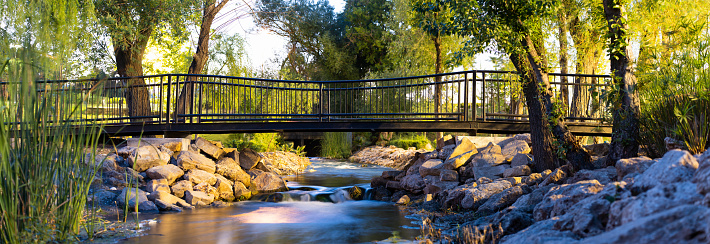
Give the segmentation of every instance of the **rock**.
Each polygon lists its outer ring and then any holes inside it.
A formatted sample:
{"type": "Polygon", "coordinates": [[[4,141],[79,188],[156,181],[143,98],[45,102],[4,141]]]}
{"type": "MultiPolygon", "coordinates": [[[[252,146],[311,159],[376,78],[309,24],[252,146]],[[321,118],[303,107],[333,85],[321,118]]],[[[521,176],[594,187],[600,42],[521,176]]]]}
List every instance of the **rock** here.
{"type": "Polygon", "coordinates": [[[458,175],[457,171],[453,170],[444,169],[442,170],[441,170],[439,175],[440,179],[440,181],[458,181],[458,175]]]}
{"type": "Polygon", "coordinates": [[[156,201],[160,200],[169,205],[175,205],[179,207],[186,208],[188,208],[192,206],[189,204],[184,200],[178,197],[163,191],[159,191],[154,193],[153,193],[148,196],[148,199],[155,202],[158,206],[157,202],[156,201]]]}
{"type": "Polygon", "coordinates": [[[239,155],[240,155],[239,151],[236,150],[238,149],[230,148],[224,148],[225,152],[226,152],[223,158],[230,158],[236,162],[238,163],[239,161],[239,155]]]}
{"type": "Polygon", "coordinates": [[[256,152],[248,148],[246,148],[240,152],[239,163],[243,170],[250,170],[254,168],[262,159],[262,157],[256,152]]]}
{"type": "Polygon", "coordinates": [[[547,192],[540,203],[535,208],[533,214],[536,221],[541,221],[546,219],[564,214],[568,210],[572,208],[572,206],[588,196],[596,194],[605,187],[595,180],[591,180],[589,181],[583,181],[572,184],[567,184],[554,187],[547,192]]]}
{"type": "Polygon", "coordinates": [[[410,203],[410,199],[409,196],[405,195],[401,197],[397,200],[396,204],[401,205],[408,205],[410,203]]]}
{"type": "Polygon", "coordinates": [[[166,165],[170,159],[170,154],[159,149],[153,146],[142,146],[134,150],[128,158],[128,161],[134,170],[141,172],[153,167],[162,165],[166,165]]]}
{"type": "Polygon", "coordinates": [[[510,166],[506,164],[501,164],[503,165],[491,166],[485,166],[475,167],[477,166],[472,167],[473,175],[477,178],[483,177],[491,179],[496,179],[502,177],[505,171],[505,170],[510,168],[510,166]]]}
{"type": "Polygon", "coordinates": [[[491,167],[496,166],[502,164],[506,162],[505,158],[502,154],[496,153],[486,153],[480,152],[480,153],[473,156],[469,165],[471,165],[475,167],[491,167]]]}
{"type": "Polygon", "coordinates": [[[695,205],[680,205],[639,219],[635,221],[620,226],[610,231],[580,241],[580,243],[592,243],[596,244],[611,243],[662,243],[666,242],[681,243],[708,243],[708,219],[710,219],[710,211],[707,207],[695,205]]]}
{"type": "Polygon", "coordinates": [[[638,177],[636,178],[632,189],[638,189],[641,191],[649,189],[661,184],[668,184],[676,182],[691,180],[698,166],[697,160],[688,151],[672,150],[666,153],[660,160],[652,165],[638,177]]]}
{"type": "Polygon", "coordinates": [[[159,212],[159,210],[158,208],[153,202],[149,201],[143,201],[145,202],[141,202],[138,207],[139,212],[146,213],[155,213],[159,212]]]}
{"type": "Polygon", "coordinates": [[[146,191],[152,194],[153,193],[159,191],[170,192],[170,188],[169,188],[167,180],[163,179],[155,179],[149,181],[146,186],[146,191]]]}
{"type": "Polygon", "coordinates": [[[363,200],[365,197],[366,189],[363,188],[358,186],[354,186],[347,189],[347,191],[350,198],[350,199],[355,200],[363,200]]]}
{"type": "Polygon", "coordinates": [[[152,179],[166,179],[168,186],[184,175],[184,171],[177,166],[170,164],[159,166],[151,168],[146,171],[147,175],[152,179]]]}
{"type": "MultiPolygon", "coordinates": [[[[284,180],[275,173],[266,172],[256,173],[256,176],[252,178],[251,182],[260,193],[267,193],[281,191],[287,191],[288,189],[284,180]]],[[[251,171],[256,171],[255,169],[251,171]]]]}
{"type": "Polygon", "coordinates": [[[162,146],[168,149],[173,152],[187,151],[191,140],[184,138],[128,138],[127,141],[127,146],[132,147],[145,146],[149,145],[151,146],[158,147],[162,146]]]}
{"type": "Polygon", "coordinates": [[[541,173],[533,173],[531,174],[525,178],[524,177],[523,183],[527,184],[528,185],[535,185],[540,183],[544,180],[541,173]]]}
{"type": "Polygon", "coordinates": [[[231,158],[225,157],[219,161],[216,165],[216,171],[217,173],[226,177],[231,180],[235,180],[243,183],[247,187],[251,185],[250,178],[249,174],[244,171],[236,161],[231,158]]]}
{"type": "Polygon", "coordinates": [[[431,184],[424,187],[423,192],[425,194],[430,194],[434,195],[437,194],[442,191],[442,189],[435,185],[431,184]]]}
{"type": "Polygon", "coordinates": [[[200,149],[200,150],[214,159],[219,159],[225,154],[224,150],[221,149],[221,147],[218,147],[214,144],[204,139],[205,138],[198,137],[195,141],[195,146],[200,149]]]}
{"type": "Polygon", "coordinates": [[[403,189],[400,181],[387,181],[386,185],[385,185],[387,189],[394,190],[399,190],[403,189]]]}
{"type": "Polygon", "coordinates": [[[523,178],[521,177],[508,177],[503,179],[509,181],[513,186],[518,185],[523,183],[523,178]]]}
{"type": "Polygon", "coordinates": [[[687,150],[687,149],[684,142],[683,141],[674,139],[670,137],[665,137],[667,138],[664,138],[665,147],[667,151],[676,150],[687,150]]]}
{"type": "MultiPolygon", "coordinates": [[[[425,150],[406,150],[401,148],[393,147],[371,146],[356,152],[349,158],[349,161],[360,164],[370,164],[379,165],[392,168],[398,170],[407,170],[413,162],[420,158],[416,155],[425,152],[425,150]]],[[[429,158],[423,159],[425,161],[433,157],[429,158]]]]}
{"type": "Polygon", "coordinates": [[[422,190],[426,185],[424,180],[420,175],[416,174],[411,174],[413,175],[408,175],[406,176],[400,181],[402,188],[410,192],[414,192],[422,190]]]}
{"type": "Polygon", "coordinates": [[[559,184],[563,183],[565,179],[569,176],[568,171],[563,169],[562,167],[555,169],[552,173],[548,174],[542,182],[541,185],[559,184]]]}
{"type": "Polygon", "coordinates": [[[652,159],[644,156],[632,158],[625,159],[621,159],[616,162],[615,167],[617,174],[617,180],[621,181],[625,176],[630,174],[635,173],[641,174],[642,173],[651,166],[654,162],[652,159]]]}
{"type": "Polygon", "coordinates": [[[503,177],[508,178],[508,177],[525,176],[530,175],[532,172],[530,168],[526,165],[522,165],[517,167],[509,168],[504,170],[503,177]]]}
{"type": "Polygon", "coordinates": [[[528,144],[527,142],[520,140],[514,140],[509,143],[508,142],[502,150],[501,153],[505,158],[506,161],[510,161],[518,154],[526,154],[530,153],[531,149],[528,144]]]}
{"type": "Polygon", "coordinates": [[[419,167],[419,174],[423,177],[430,175],[434,175],[436,176],[440,175],[440,170],[443,168],[444,164],[441,159],[430,159],[425,162],[419,167]]]}
{"type": "Polygon", "coordinates": [[[393,180],[401,173],[405,171],[401,171],[397,170],[399,171],[383,171],[381,177],[385,179],[393,180]]]}
{"type": "Polygon", "coordinates": [[[275,151],[277,152],[269,152],[259,153],[262,157],[262,161],[258,163],[256,167],[258,167],[264,171],[271,172],[275,173],[279,175],[291,175],[298,174],[304,171],[311,163],[308,159],[291,152],[275,151]],[[260,165],[263,165],[267,170],[260,168],[260,165]]]}
{"type": "MultiPolygon", "coordinates": [[[[101,172],[112,171],[116,171],[119,166],[118,162],[123,161],[122,157],[115,154],[111,154],[109,155],[96,155],[94,158],[94,165],[98,167],[101,172]]],[[[90,161],[92,157],[90,153],[87,153],[85,160],[90,161]]]]}
{"type": "Polygon", "coordinates": [[[193,188],[194,191],[199,191],[204,192],[214,197],[214,200],[218,200],[219,193],[217,189],[213,186],[205,182],[202,182],[202,183],[195,185],[193,188]]]}
{"type": "Polygon", "coordinates": [[[390,180],[386,179],[382,177],[378,176],[379,177],[373,177],[370,184],[371,188],[375,188],[381,186],[386,186],[387,184],[390,180]]]}
{"type": "Polygon", "coordinates": [[[515,167],[519,166],[524,165],[530,166],[531,165],[533,161],[532,156],[531,154],[524,154],[520,153],[522,154],[516,154],[511,160],[511,167],[515,167]]]}
{"type": "Polygon", "coordinates": [[[171,204],[161,200],[157,199],[153,201],[157,207],[160,211],[170,211],[181,212],[182,210],[182,208],[174,204],[171,204]]]}
{"type": "Polygon", "coordinates": [[[235,199],[240,201],[244,200],[248,200],[252,196],[251,191],[246,188],[245,185],[240,182],[236,182],[233,186],[234,190],[233,195],[235,199]]]}
{"type": "Polygon", "coordinates": [[[204,182],[208,184],[209,185],[213,185],[215,184],[217,179],[214,174],[208,172],[203,170],[197,169],[192,169],[186,173],[183,177],[183,179],[188,180],[193,183],[195,184],[199,184],[204,182]]]}
{"type": "Polygon", "coordinates": [[[137,171],[131,168],[125,168],[125,170],[127,178],[126,180],[134,185],[141,186],[145,184],[144,178],[142,174],[137,171]]]}
{"type": "Polygon", "coordinates": [[[538,244],[557,243],[561,244],[566,243],[575,243],[579,237],[570,231],[559,231],[554,229],[555,220],[545,220],[543,221],[536,222],[528,227],[514,234],[504,236],[500,241],[500,243],[507,244],[515,244],[519,243],[532,244],[538,244]]]}
{"type": "Polygon", "coordinates": [[[609,184],[605,186],[603,190],[595,194],[585,198],[570,207],[564,215],[559,216],[558,220],[555,224],[556,230],[567,230],[571,231],[577,235],[583,237],[587,237],[597,235],[605,231],[609,220],[610,204],[621,196],[625,191],[623,182],[615,184],[609,184]]]}
{"type": "MultiPolygon", "coordinates": [[[[134,147],[126,146],[125,147],[118,148],[118,149],[115,153],[125,159],[129,158],[132,153],[138,148],[134,147]]],[[[128,167],[131,165],[126,165],[122,167],[128,167]]]]}
{"type": "Polygon", "coordinates": [[[456,145],[447,145],[443,147],[439,151],[438,158],[442,160],[444,160],[448,159],[451,154],[452,154],[456,147],[456,145]]]}
{"type": "Polygon", "coordinates": [[[485,177],[479,177],[476,181],[477,185],[487,184],[492,182],[494,181],[489,178],[485,177]]]}
{"type": "Polygon", "coordinates": [[[508,235],[516,233],[522,230],[535,223],[534,219],[532,218],[532,214],[522,211],[516,208],[506,208],[497,213],[493,215],[488,216],[476,219],[473,224],[477,226],[480,230],[490,225],[495,226],[499,226],[505,235],[508,235]]]}
{"type": "Polygon", "coordinates": [[[453,166],[452,170],[460,167],[466,163],[470,158],[470,157],[478,152],[475,144],[467,138],[462,138],[459,144],[453,151],[446,160],[445,163],[453,166]]]}
{"type": "Polygon", "coordinates": [[[477,216],[483,216],[506,208],[511,205],[517,201],[519,197],[528,193],[532,190],[527,186],[514,186],[494,195],[490,196],[488,200],[484,204],[480,206],[476,212],[477,216]]]}
{"type": "Polygon", "coordinates": [[[372,188],[372,198],[373,200],[384,201],[388,201],[390,196],[392,195],[392,192],[387,189],[383,186],[380,186],[372,188]]]}
{"type": "Polygon", "coordinates": [[[540,203],[543,199],[545,195],[554,186],[543,186],[533,190],[531,193],[522,196],[517,199],[515,203],[512,204],[512,206],[523,211],[531,213],[533,212],[535,206],[540,203]]]}
{"type": "Polygon", "coordinates": [[[186,200],[188,204],[195,206],[205,206],[211,204],[214,200],[214,196],[201,191],[195,191],[191,190],[185,192],[185,200],[186,200]]]}
{"type": "Polygon", "coordinates": [[[504,190],[513,186],[507,181],[497,181],[490,183],[481,185],[471,189],[467,191],[464,197],[461,201],[461,207],[468,209],[475,209],[482,205],[487,199],[493,195],[504,191],[504,190]]]}
{"type": "Polygon", "coordinates": [[[616,168],[609,166],[609,167],[593,170],[587,170],[585,169],[578,171],[571,177],[566,180],[566,184],[571,184],[576,182],[588,180],[595,180],[599,181],[603,186],[609,183],[614,181],[617,177],[616,168]]]}
{"type": "Polygon", "coordinates": [[[233,183],[224,178],[220,179],[219,178],[214,186],[217,190],[217,197],[218,199],[230,202],[235,200],[233,199],[235,199],[233,187],[233,183]]]}
{"type": "Polygon", "coordinates": [[[601,143],[597,144],[585,145],[582,147],[587,150],[588,153],[592,156],[605,156],[608,154],[610,147],[609,143],[601,143]]]}
{"type": "Polygon", "coordinates": [[[182,170],[187,171],[194,169],[199,169],[205,171],[209,173],[214,173],[216,170],[216,164],[210,159],[198,153],[190,151],[183,151],[178,154],[176,162],[177,164],[182,170]]]}
{"type": "Polygon", "coordinates": [[[136,204],[140,205],[143,202],[149,201],[145,192],[139,189],[135,188],[129,188],[125,187],[116,199],[117,202],[120,207],[124,207],[128,205],[129,210],[133,210],[136,204]],[[126,198],[128,200],[126,203],[126,198]],[[128,195],[128,198],[125,196],[128,195]]]}
{"type": "Polygon", "coordinates": [[[705,195],[710,192],[710,150],[706,150],[703,154],[698,157],[699,162],[699,166],[693,177],[692,182],[697,184],[697,189],[700,194],[705,195]]]}
{"type": "Polygon", "coordinates": [[[611,204],[611,210],[609,216],[609,224],[606,230],[610,230],[618,226],[622,226],[642,218],[682,204],[692,204],[703,199],[703,196],[696,192],[697,189],[695,184],[686,181],[668,184],[659,185],[637,196],[632,196],[616,201],[611,204]]]}
{"type": "Polygon", "coordinates": [[[187,180],[182,180],[177,182],[172,186],[171,187],[171,192],[176,196],[181,198],[184,197],[184,192],[193,189],[193,184],[191,181],[187,180]]]}
{"type": "Polygon", "coordinates": [[[116,200],[117,194],[111,191],[107,190],[100,190],[97,192],[95,192],[89,196],[91,196],[91,201],[99,204],[100,205],[106,206],[110,206],[114,205],[114,201],[116,200]]]}

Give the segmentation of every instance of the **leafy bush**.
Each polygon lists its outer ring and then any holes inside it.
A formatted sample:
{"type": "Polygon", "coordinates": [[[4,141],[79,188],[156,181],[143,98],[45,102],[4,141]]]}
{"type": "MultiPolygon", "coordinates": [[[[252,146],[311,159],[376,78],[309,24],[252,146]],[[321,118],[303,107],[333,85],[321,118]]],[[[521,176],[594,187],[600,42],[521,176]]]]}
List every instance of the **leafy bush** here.
{"type": "Polygon", "coordinates": [[[235,148],[240,151],[245,148],[249,148],[255,151],[260,152],[284,151],[295,153],[302,156],[304,147],[294,147],[293,143],[285,141],[278,133],[259,133],[253,134],[239,133],[237,134],[231,134],[228,139],[224,144],[226,147],[235,148]]]}
{"type": "Polygon", "coordinates": [[[321,142],[321,156],[328,158],[347,158],[351,155],[351,151],[352,141],[348,135],[348,133],[340,132],[325,132],[323,138],[321,142]]]}
{"type": "Polygon", "coordinates": [[[654,157],[660,157],[667,151],[665,147],[664,138],[669,137],[684,142],[687,149],[693,153],[700,153],[704,151],[710,143],[710,110],[710,94],[706,93],[697,95],[686,95],[668,96],[657,100],[657,103],[647,105],[642,112],[641,123],[641,144],[646,146],[646,151],[649,156],[654,157]]]}
{"type": "Polygon", "coordinates": [[[394,139],[389,141],[387,145],[393,145],[400,148],[407,149],[410,147],[414,147],[418,149],[424,149],[428,144],[431,145],[431,141],[424,135],[416,134],[399,134],[394,139]]]}

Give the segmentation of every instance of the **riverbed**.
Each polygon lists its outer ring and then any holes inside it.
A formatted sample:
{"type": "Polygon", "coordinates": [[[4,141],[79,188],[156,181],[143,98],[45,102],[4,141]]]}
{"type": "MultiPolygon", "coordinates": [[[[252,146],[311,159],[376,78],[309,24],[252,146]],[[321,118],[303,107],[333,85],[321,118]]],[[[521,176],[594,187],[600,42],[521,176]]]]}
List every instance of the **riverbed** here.
{"type": "Polygon", "coordinates": [[[312,163],[304,174],[285,177],[290,188],[297,189],[288,192],[283,202],[242,201],[226,208],[205,208],[169,214],[142,215],[140,219],[154,219],[158,221],[144,231],[145,235],[125,240],[122,243],[360,243],[384,240],[396,236],[403,239],[412,240],[419,234],[418,226],[409,219],[393,203],[368,200],[353,201],[337,193],[344,187],[359,186],[368,189],[371,178],[379,175],[388,168],[376,166],[363,167],[349,162],[318,158],[311,158],[312,163]],[[329,195],[332,202],[315,201],[317,195],[329,195]]]}

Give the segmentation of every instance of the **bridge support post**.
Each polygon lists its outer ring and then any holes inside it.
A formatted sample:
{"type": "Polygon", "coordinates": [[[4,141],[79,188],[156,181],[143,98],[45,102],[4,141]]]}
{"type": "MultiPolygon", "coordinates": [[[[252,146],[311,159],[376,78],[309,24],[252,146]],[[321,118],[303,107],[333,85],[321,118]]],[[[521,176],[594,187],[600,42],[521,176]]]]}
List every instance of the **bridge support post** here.
{"type": "Polygon", "coordinates": [[[477,136],[477,130],[467,130],[466,133],[470,136],[477,136]]]}

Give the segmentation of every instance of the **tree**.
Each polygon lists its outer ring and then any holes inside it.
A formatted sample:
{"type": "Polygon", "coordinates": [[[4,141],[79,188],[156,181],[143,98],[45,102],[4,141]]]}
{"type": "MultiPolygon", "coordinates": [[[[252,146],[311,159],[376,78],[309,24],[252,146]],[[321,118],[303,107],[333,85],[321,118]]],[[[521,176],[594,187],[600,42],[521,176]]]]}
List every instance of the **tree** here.
{"type": "MultiPolygon", "coordinates": [[[[230,0],[223,0],[218,3],[214,0],[204,0],[202,8],[203,12],[202,17],[196,50],[188,70],[188,74],[201,74],[203,69],[209,58],[209,42],[212,23],[218,13],[230,0]]],[[[193,83],[187,82],[183,87],[179,97],[176,114],[185,114],[187,106],[192,106],[193,88],[193,83]]],[[[196,77],[189,76],[189,81],[196,81],[196,77]]]]}
{"type": "Polygon", "coordinates": [[[631,47],[629,44],[629,34],[624,11],[623,10],[624,3],[620,0],[603,0],[604,13],[608,24],[608,35],[609,40],[608,51],[610,57],[611,69],[614,85],[614,90],[612,90],[613,114],[614,121],[612,131],[612,138],[610,150],[606,163],[608,165],[614,165],[618,159],[633,157],[637,155],[639,147],[639,119],[640,115],[638,91],[636,77],[632,70],[630,57],[631,47]]]}
{"type": "MultiPolygon", "coordinates": [[[[184,24],[184,16],[188,16],[190,1],[144,0],[96,0],[95,4],[100,24],[106,27],[113,44],[117,73],[123,77],[134,77],[143,75],[142,60],[150,37],[163,33],[155,30],[166,29],[170,30],[177,36],[185,33],[179,24],[184,24]]],[[[145,81],[141,78],[132,78],[127,80],[127,85],[132,87],[125,94],[130,116],[152,116],[149,100],[149,93],[145,81]]],[[[145,120],[140,118],[133,121],[140,121],[145,120]]]]}
{"type": "Polygon", "coordinates": [[[524,0],[516,1],[505,1],[489,0],[467,1],[445,0],[450,5],[453,12],[452,18],[458,29],[460,35],[468,36],[466,43],[466,54],[472,54],[492,46],[507,53],[518,72],[523,83],[523,90],[528,107],[532,141],[536,162],[534,168],[535,172],[558,167],[561,163],[561,158],[565,158],[569,162],[577,169],[591,168],[591,158],[567,129],[565,125],[562,112],[553,100],[553,96],[548,77],[548,66],[546,60],[546,52],[543,43],[546,36],[543,32],[543,24],[552,18],[557,7],[557,1],[552,0],[538,1],[533,2],[524,0]]]}

